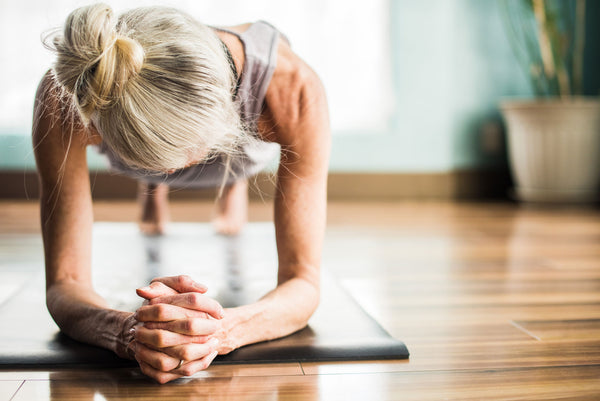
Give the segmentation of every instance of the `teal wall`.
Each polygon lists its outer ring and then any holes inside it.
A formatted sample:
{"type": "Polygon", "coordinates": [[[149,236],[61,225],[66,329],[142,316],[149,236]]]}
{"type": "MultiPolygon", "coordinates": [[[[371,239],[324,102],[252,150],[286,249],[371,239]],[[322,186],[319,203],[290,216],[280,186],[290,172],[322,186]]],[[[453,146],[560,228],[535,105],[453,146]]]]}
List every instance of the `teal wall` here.
{"type": "Polygon", "coordinates": [[[333,155],[333,165],[345,170],[424,171],[442,171],[502,165],[505,159],[497,102],[501,97],[530,96],[530,88],[517,64],[505,34],[496,1],[466,0],[395,0],[390,3],[394,88],[396,96],[395,114],[388,133],[380,135],[376,140],[371,136],[339,137],[334,144],[345,151],[333,155]],[[483,138],[484,130],[493,137],[483,138]],[[367,159],[356,162],[352,156],[367,159]]]}
{"type": "MultiPolygon", "coordinates": [[[[497,0],[390,0],[390,26],[393,81],[395,97],[394,114],[386,129],[380,132],[346,132],[334,135],[331,171],[378,172],[443,172],[461,169],[488,168],[506,168],[501,118],[497,106],[500,99],[515,97],[530,97],[532,92],[524,73],[517,63],[505,34],[497,0]]],[[[34,168],[29,135],[22,133],[0,132],[0,169],[34,168]]],[[[599,17],[600,2],[588,1],[588,32],[586,40],[586,86],[588,94],[598,95],[600,35],[595,23],[599,17]]],[[[92,152],[90,165],[94,168],[104,168],[104,161],[92,152]]]]}
{"type": "MultiPolygon", "coordinates": [[[[15,133],[12,131],[4,131],[0,130],[0,170],[35,170],[35,161],[32,148],[31,137],[28,133],[15,133]]],[[[88,153],[88,163],[91,169],[95,169],[102,170],[107,168],[107,164],[103,157],[98,154],[94,149],[89,148],[88,153]]]]}
{"type": "MultiPolygon", "coordinates": [[[[332,169],[340,171],[389,171],[394,172],[425,171],[434,172],[484,168],[507,169],[503,122],[497,106],[503,99],[532,97],[533,93],[527,77],[515,57],[506,34],[498,0],[390,0],[390,26],[393,79],[395,98],[395,113],[387,131],[374,136],[363,133],[334,137],[334,151],[332,157],[332,169]]],[[[585,52],[584,93],[590,96],[600,96],[600,1],[587,0],[585,52]]]]}

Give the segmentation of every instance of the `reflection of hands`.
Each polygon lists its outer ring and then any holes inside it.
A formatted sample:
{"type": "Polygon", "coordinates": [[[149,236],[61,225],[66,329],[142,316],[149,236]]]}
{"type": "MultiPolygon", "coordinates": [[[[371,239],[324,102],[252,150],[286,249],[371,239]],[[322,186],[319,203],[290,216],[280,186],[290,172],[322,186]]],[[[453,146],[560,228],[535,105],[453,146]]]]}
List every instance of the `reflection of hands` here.
{"type": "Polygon", "coordinates": [[[128,369],[109,369],[92,371],[83,369],[75,370],[57,370],[49,373],[49,384],[36,388],[40,399],[55,400],[72,399],[74,393],[77,400],[93,401],[98,399],[112,401],[137,399],[195,401],[228,401],[232,399],[255,400],[276,400],[283,394],[297,395],[302,392],[298,398],[308,401],[319,401],[319,387],[316,382],[319,376],[303,376],[302,386],[299,391],[298,375],[242,377],[247,375],[248,367],[235,367],[235,365],[229,365],[216,376],[219,380],[186,380],[174,386],[141,386],[138,376],[128,369]]]}
{"type": "Polygon", "coordinates": [[[141,324],[134,328],[134,341],[131,345],[142,372],[162,384],[178,378],[192,375],[199,371],[207,368],[216,356],[219,342],[215,335],[221,326],[217,319],[223,319],[224,311],[220,304],[211,298],[203,295],[207,290],[205,286],[197,284],[189,276],[155,278],[150,285],[137,290],[137,294],[147,300],[136,312],[135,317],[141,324]]]}

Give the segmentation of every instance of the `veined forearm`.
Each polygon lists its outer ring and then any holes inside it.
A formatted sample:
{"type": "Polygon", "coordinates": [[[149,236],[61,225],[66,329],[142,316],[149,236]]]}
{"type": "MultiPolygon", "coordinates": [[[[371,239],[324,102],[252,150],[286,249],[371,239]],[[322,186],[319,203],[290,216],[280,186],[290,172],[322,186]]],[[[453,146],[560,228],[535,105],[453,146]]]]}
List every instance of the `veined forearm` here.
{"type": "Polygon", "coordinates": [[[312,282],[299,278],[293,278],[281,284],[258,301],[252,304],[226,310],[226,318],[229,326],[227,335],[232,339],[235,348],[254,343],[278,338],[288,335],[306,326],[308,320],[315,310],[319,302],[319,282],[312,282]]]}
{"type": "Polygon", "coordinates": [[[136,323],[132,313],[110,309],[103,298],[96,294],[91,287],[76,283],[58,283],[48,287],[46,296],[48,310],[61,330],[70,337],[76,340],[108,349],[124,358],[128,357],[127,346],[132,337],[129,333],[129,329],[136,323]]]}

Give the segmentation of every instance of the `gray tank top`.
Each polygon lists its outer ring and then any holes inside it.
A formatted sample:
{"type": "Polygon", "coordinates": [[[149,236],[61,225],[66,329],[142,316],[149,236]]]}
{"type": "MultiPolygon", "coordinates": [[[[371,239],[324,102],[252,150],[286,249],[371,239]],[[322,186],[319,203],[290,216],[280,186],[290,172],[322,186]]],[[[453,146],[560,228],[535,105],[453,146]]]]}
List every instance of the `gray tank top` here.
{"type": "MultiPolygon", "coordinates": [[[[226,182],[231,183],[239,179],[246,178],[257,174],[271,163],[279,153],[279,144],[258,141],[252,145],[245,146],[231,159],[229,171],[226,171],[227,156],[218,156],[213,158],[208,162],[195,165],[178,170],[171,174],[151,175],[144,171],[130,167],[126,164],[108,147],[100,145],[99,150],[106,155],[113,170],[136,179],[155,184],[164,183],[174,187],[201,188],[217,187],[222,184],[225,174],[228,174],[226,182]]],[[[232,31],[216,28],[228,32],[237,36],[243,44],[245,55],[245,60],[235,101],[238,102],[242,121],[247,125],[255,127],[263,107],[265,95],[276,65],[277,57],[277,49],[280,32],[266,21],[259,21],[254,23],[241,34],[232,31]]]]}

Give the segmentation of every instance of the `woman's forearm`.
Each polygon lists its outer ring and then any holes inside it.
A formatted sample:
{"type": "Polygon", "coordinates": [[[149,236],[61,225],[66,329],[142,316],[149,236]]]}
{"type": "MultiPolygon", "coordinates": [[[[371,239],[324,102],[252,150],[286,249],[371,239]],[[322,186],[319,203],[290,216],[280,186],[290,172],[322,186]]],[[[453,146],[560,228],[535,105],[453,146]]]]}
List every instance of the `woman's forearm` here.
{"type": "Polygon", "coordinates": [[[251,304],[225,310],[225,317],[222,321],[224,330],[220,337],[221,344],[219,353],[227,353],[234,349],[250,344],[282,337],[301,329],[306,326],[308,320],[315,310],[319,302],[319,283],[300,278],[293,278],[283,283],[256,302],[251,304]]]}
{"type": "Polygon", "coordinates": [[[48,310],[63,333],[74,339],[89,344],[109,349],[122,358],[132,358],[128,351],[127,347],[133,336],[129,331],[136,323],[132,313],[114,310],[109,308],[104,299],[94,292],[90,286],[74,282],[68,283],[56,283],[48,287],[46,297],[48,310]]]}

